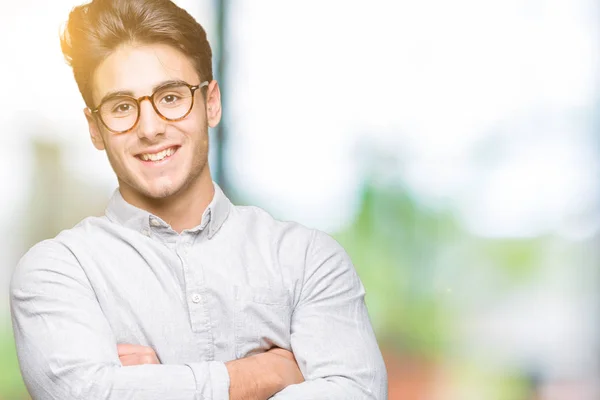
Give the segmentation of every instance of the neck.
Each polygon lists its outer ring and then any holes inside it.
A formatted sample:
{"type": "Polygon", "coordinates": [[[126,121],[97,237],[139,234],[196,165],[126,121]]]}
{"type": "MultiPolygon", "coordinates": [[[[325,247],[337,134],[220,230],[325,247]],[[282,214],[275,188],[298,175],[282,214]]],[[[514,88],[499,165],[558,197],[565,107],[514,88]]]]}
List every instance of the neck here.
{"type": "Polygon", "coordinates": [[[173,230],[180,233],[184,230],[193,228],[200,225],[204,213],[214,196],[215,189],[208,168],[205,169],[207,173],[203,173],[194,181],[178,192],[170,196],[160,199],[150,198],[136,193],[129,187],[120,182],[120,192],[125,201],[132,205],[159,217],[170,225],[173,230]]]}

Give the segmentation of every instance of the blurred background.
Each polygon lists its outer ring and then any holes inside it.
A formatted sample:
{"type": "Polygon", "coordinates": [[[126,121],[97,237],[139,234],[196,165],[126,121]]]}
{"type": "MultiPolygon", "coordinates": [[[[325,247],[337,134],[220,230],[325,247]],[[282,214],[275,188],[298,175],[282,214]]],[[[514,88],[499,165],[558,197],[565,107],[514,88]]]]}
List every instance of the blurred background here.
{"type": "MultiPolygon", "coordinates": [[[[215,54],[214,65],[224,98],[224,122],[211,135],[211,166],[216,179],[235,203],[259,205],[280,219],[293,220],[331,233],[349,252],[365,286],[367,305],[388,367],[390,400],[409,399],[443,400],[600,399],[600,284],[598,243],[600,238],[600,169],[599,2],[590,0],[522,0],[320,1],[178,0],[207,30],[215,54]]],[[[87,215],[100,215],[117,183],[104,154],[96,151],[89,141],[81,97],[60,51],[58,34],[76,0],[23,0],[3,4],[0,13],[1,139],[0,253],[0,399],[27,399],[16,358],[8,308],[7,285],[16,263],[31,245],[77,223],[87,215]]]]}

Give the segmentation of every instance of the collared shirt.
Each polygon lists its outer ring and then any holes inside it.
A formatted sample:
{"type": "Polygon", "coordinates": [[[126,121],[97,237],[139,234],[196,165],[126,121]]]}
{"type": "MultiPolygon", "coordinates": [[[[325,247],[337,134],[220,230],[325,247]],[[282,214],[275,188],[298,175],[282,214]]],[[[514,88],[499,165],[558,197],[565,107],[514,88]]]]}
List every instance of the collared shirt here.
{"type": "Polygon", "coordinates": [[[306,382],[286,388],[272,398],[277,400],[308,399],[387,399],[387,381],[385,368],[364,304],[364,289],[347,254],[337,242],[325,233],[295,223],[278,221],[258,207],[234,206],[215,183],[215,196],[205,211],[200,225],[179,234],[160,218],[128,204],[116,190],[103,217],[90,217],[54,238],[37,244],[20,260],[11,280],[11,310],[18,357],[25,384],[34,399],[160,399],[164,400],[229,399],[229,377],[224,363],[278,347],[293,351],[306,382]],[[121,366],[116,349],[119,343],[140,344],[154,349],[162,365],[121,366]]]}

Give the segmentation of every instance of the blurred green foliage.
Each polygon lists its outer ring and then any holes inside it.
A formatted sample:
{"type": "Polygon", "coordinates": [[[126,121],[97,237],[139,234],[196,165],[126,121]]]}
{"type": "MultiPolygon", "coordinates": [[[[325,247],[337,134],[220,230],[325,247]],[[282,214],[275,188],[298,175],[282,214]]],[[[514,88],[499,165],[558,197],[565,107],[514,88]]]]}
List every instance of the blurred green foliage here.
{"type": "Polygon", "coordinates": [[[534,238],[522,238],[516,239],[510,238],[485,241],[481,240],[472,248],[479,253],[480,258],[493,264],[494,268],[503,271],[504,275],[507,279],[507,284],[511,286],[529,282],[529,280],[535,278],[535,273],[538,267],[543,261],[543,252],[541,251],[544,247],[549,245],[546,238],[540,237],[534,238]]]}
{"type": "Polygon", "coordinates": [[[541,239],[504,239],[475,237],[462,226],[451,209],[437,209],[427,206],[401,184],[383,185],[367,181],[363,186],[359,211],[353,223],[334,235],[350,255],[367,291],[366,300],[374,327],[383,345],[404,353],[434,359],[449,350],[460,311],[448,300],[453,294],[451,288],[464,289],[458,296],[469,296],[469,274],[488,276],[490,271],[510,286],[521,283],[525,284],[534,277],[542,258],[545,242],[541,239]]]}

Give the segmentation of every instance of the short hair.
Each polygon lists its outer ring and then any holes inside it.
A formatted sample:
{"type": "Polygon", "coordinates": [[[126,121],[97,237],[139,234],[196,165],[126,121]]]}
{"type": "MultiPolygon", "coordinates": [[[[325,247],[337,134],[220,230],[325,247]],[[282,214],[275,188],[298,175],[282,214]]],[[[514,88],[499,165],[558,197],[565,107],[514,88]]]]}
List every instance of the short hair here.
{"type": "Polygon", "coordinates": [[[92,87],[94,72],[101,62],[120,46],[124,44],[164,44],[169,45],[183,52],[192,62],[201,79],[211,81],[213,77],[212,70],[212,52],[203,27],[186,11],[169,0],[94,0],[88,3],[74,8],[70,13],[69,18],[61,34],[61,48],[66,61],[72,67],[75,80],[86,104],[89,108],[93,108],[92,87]]]}

